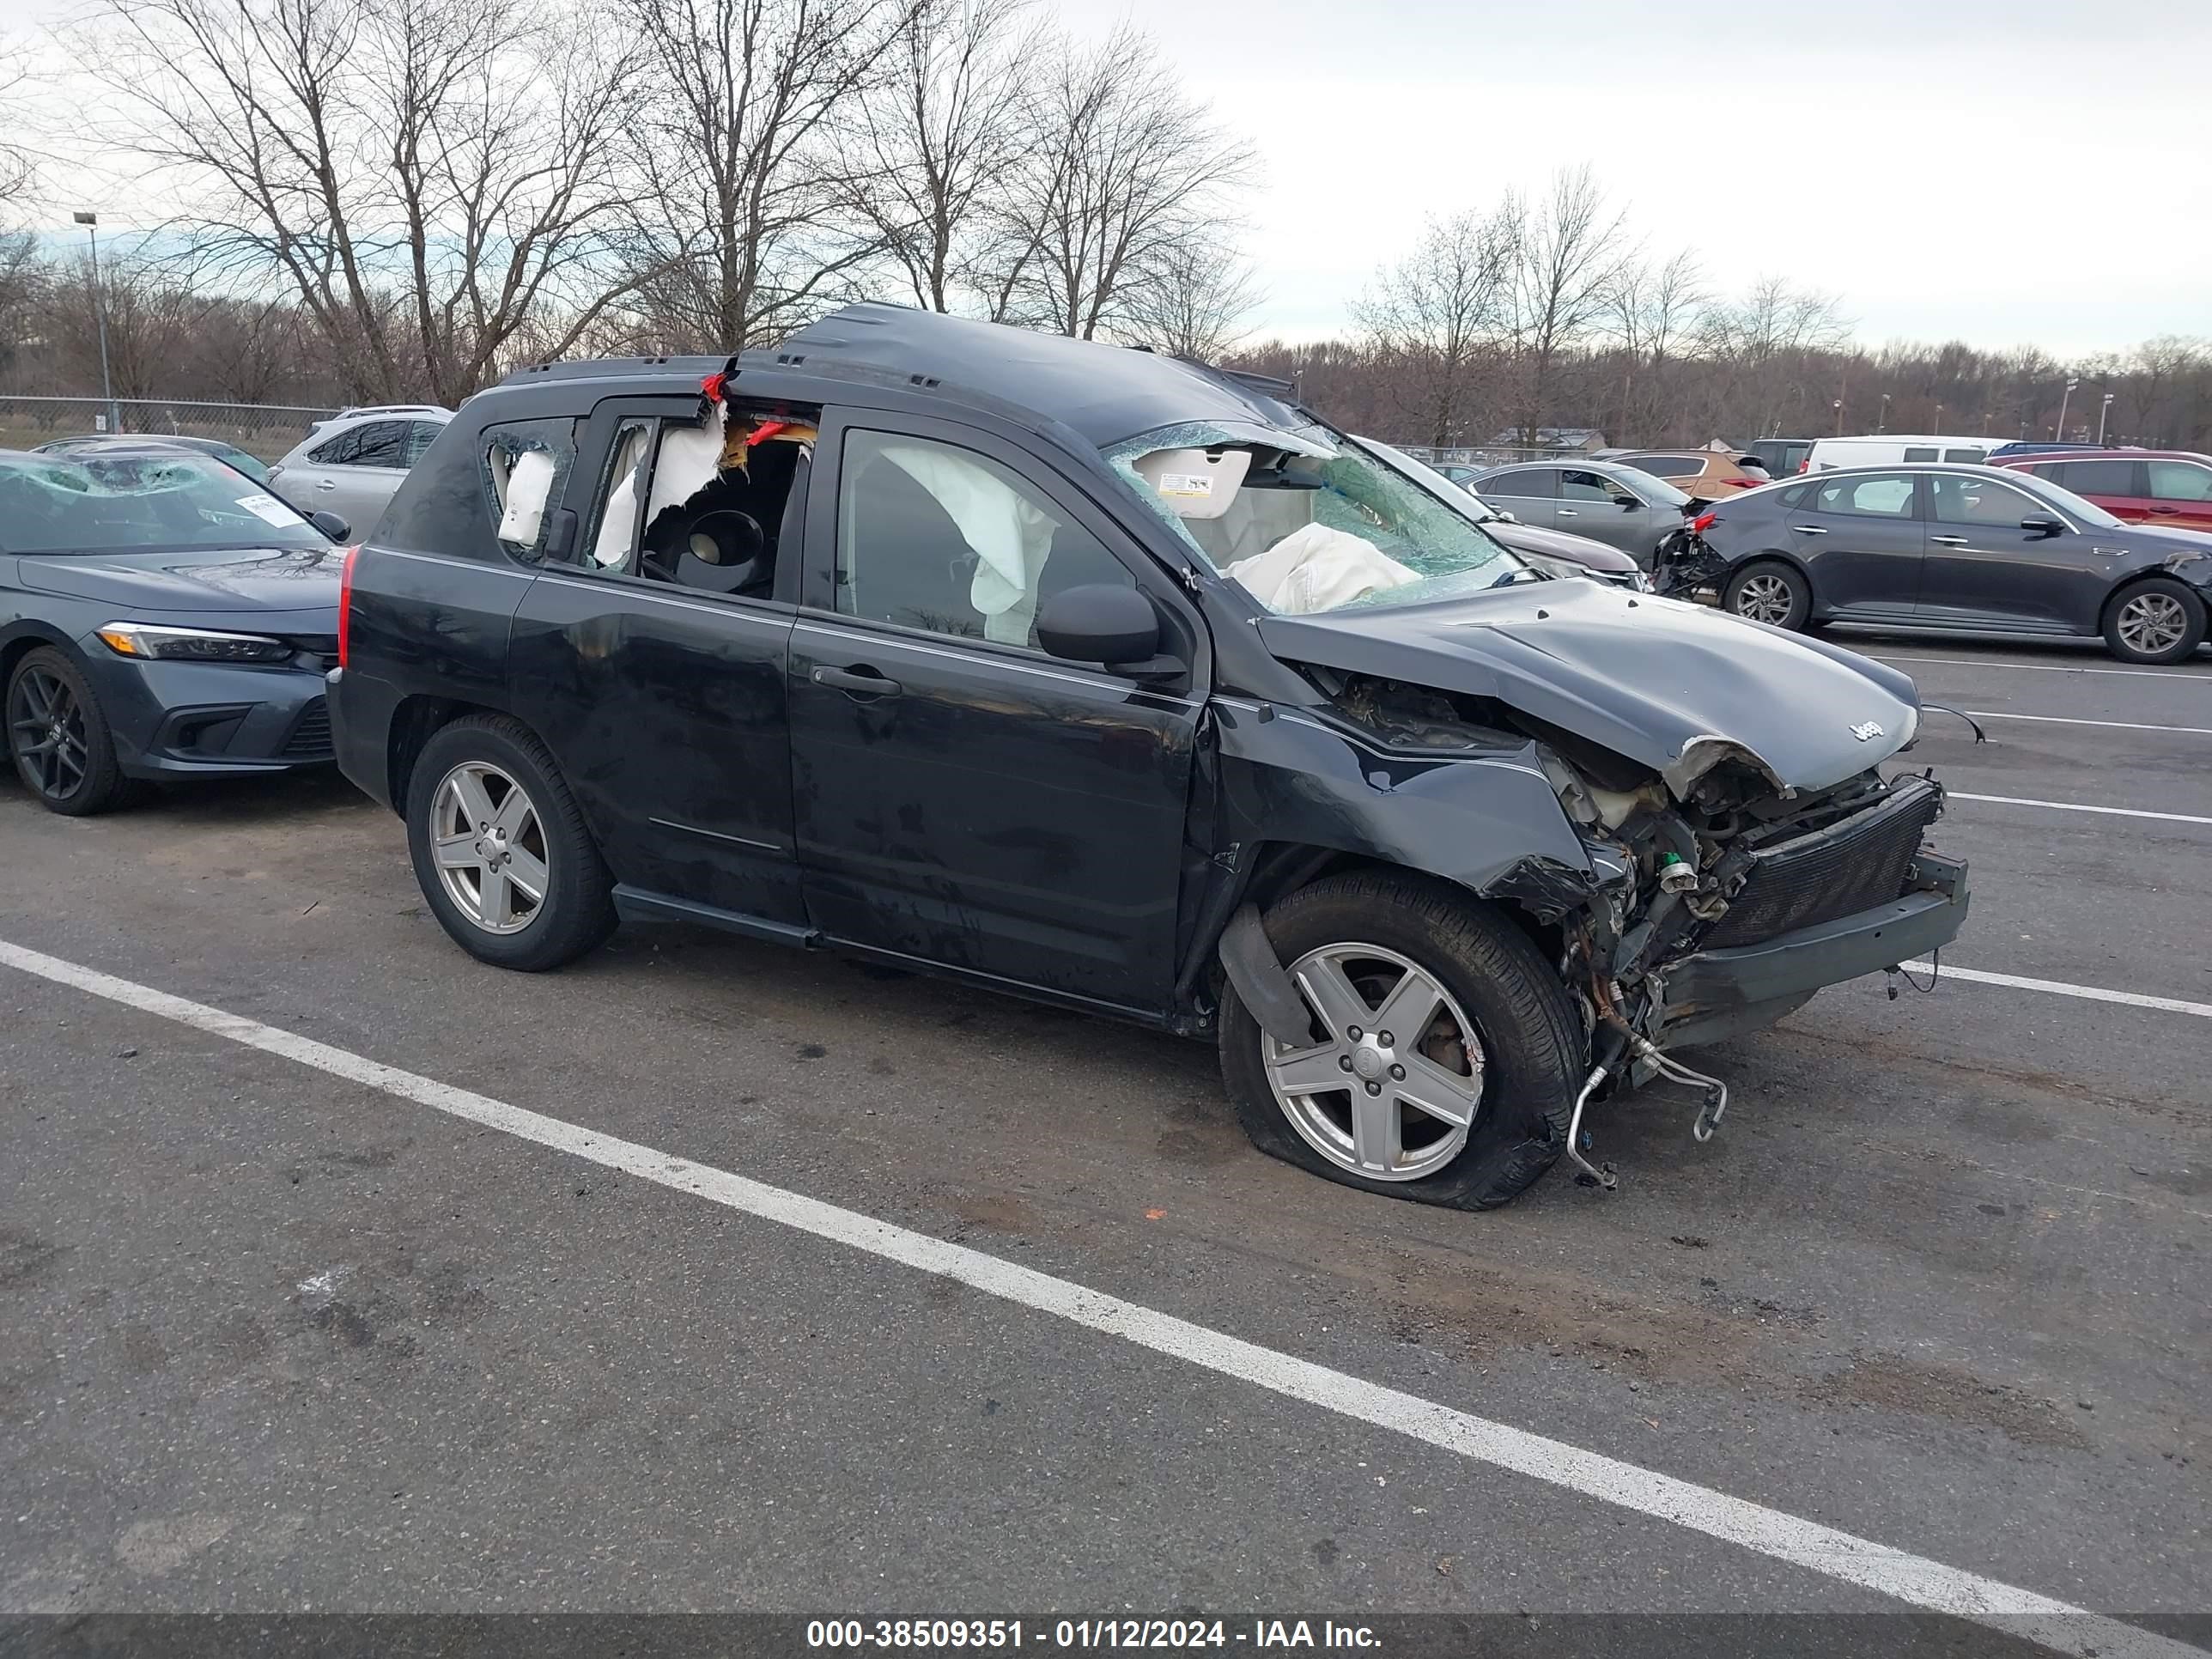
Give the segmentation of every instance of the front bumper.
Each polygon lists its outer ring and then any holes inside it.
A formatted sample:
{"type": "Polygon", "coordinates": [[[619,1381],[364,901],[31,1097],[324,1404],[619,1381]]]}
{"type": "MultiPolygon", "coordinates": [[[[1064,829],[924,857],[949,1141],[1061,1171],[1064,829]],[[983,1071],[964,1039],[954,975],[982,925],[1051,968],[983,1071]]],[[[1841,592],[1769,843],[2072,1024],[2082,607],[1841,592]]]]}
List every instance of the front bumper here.
{"type": "Polygon", "coordinates": [[[94,641],[81,651],[83,665],[113,735],[122,770],[130,776],[151,779],[260,775],[330,762],[332,757],[321,672],[305,667],[168,661],[137,662],[118,656],[94,641]]]}
{"type": "Polygon", "coordinates": [[[1653,975],[1661,994],[1651,1021],[1653,1041],[1662,1046],[1704,1042],[1771,1024],[1825,987],[1926,957],[1954,939],[1966,921],[1970,898],[1966,865],[1923,851],[1914,863],[1912,889],[1891,902],[1744,945],[1700,951],[1670,963],[1653,975]]]}

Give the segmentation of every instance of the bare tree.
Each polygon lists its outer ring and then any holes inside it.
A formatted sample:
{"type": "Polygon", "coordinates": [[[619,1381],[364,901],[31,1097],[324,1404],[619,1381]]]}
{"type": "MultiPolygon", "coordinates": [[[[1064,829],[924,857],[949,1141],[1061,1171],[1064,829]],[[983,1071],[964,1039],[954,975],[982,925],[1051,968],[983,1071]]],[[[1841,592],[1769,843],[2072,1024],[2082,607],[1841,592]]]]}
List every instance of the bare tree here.
{"type": "Polygon", "coordinates": [[[1018,173],[979,282],[986,309],[995,319],[1027,321],[1086,340],[1136,326],[1132,307],[1145,291],[1192,269],[1192,255],[1233,248],[1240,228],[1235,198],[1257,172],[1254,152],[1216,125],[1206,109],[1163,73],[1158,50],[1147,37],[1124,26],[1093,49],[1058,46],[1046,60],[1030,106],[1035,137],[1018,173]]]}
{"type": "Polygon", "coordinates": [[[146,258],[143,251],[118,246],[103,257],[96,290],[88,254],[58,264],[46,277],[38,315],[40,331],[49,345],[50,360],[70,386],[94,386],[101,384],[100,307],[104,303],[107,367],[116,398],[133,401],[173,395],[177,368],[198,339],[207,304],[162,261],[146,258]]]}
{"type": "Polygon", "coordinates": [[[640,182],[631,209],[632,265],[641,273],[640,323],[652,343],[735,349],[781,335],[842,295],[855,272],[883,244],[866,216],[853,210],[860,177],[852,158],[858,147],[843,124],[859,121],[864,95],[884,74],[884,58],[910,32],[919,0],[641,0],[623,15],[642,31],[650,62],[648,92],[635,118],[628,151],[640,182]]]}
{"type": "Polygon", "coordinates": [[[890,70],[861,101],[861,125],[845,169],[855,210],[873,226],[884,252],[919,307],[950,311],[972,276],[991,220],[1001,211],[1008,181],[1033,144],[1022,70],[1048,49],[1048,37],[1019,27],[1030,0],[921,0],[887,54],[890,70]]]}
{"type": "Polygon", "coordinates": [[[1167,245],[1127,299],[1116,337],[1176,355],[1212,362],[1230,353],[1248,334],[1247,320],[1261,298],[1249,264],[1233,247],[1193,241],[1167,245]]]}
{"type": "Polygon", "coordinates": [[[142,153],[173,173],[200,270],[233,289],[281,287],[294,295],[349,393],[365,398],[423,397],[454,403],[495,374],[526,323],[558,313],[567,319],[557,340],[577,339],[623,289],[607,278],[608,234],[619,191],[611,140],[629,118],[632,76],[591,44],[603,33],[576,16],[548,15],[520,0],[104,0],[112,27],[93,49],[142,153]]]}
{"type": "Polygon", "coordinates": [[[1627,252],[1626,216],[1609,204],[1589,166],[1555,173],[1546,197],[1528,212],[1516,245],[1512,290],[1514,334],[1522,363],[1524,442],[1534,443],[1534,430],[1543,419],[1553,366],[1563,352],[1580,346],[1605,313],[1618,267],[1627,252]]]}
{"type": "Polygon", "coordinates": [[[1380,273],[1368,293],[1351,310],[1376,349],[1400,364],[1407,395],[1425,442],[1443,447],[1461,441],[1479,370],[1498,359],[1517,252],[1518,216],[1510,204],[1486,217],[1468,211],[1427,223],[1413,253],[1380,273]]]}
{"type": "Polygon", "coordinates": [[[1684,249],[1659,264],[1632,256],[1619,263],[1607,293],[1603,326],[1619,343],[1622,362],[1618,441],[1632,441],[1632,434],[1663,442],[1668,410],[1668,390],[1674,361],[1692,340],[1710,294],[1697,256],[1684,249]]]}
{"type": "Polygon", "coordinates": [[[34,79],[27,52],[19,42],[0,40],[0,215],[9,215],[25,203],[37,180],[39,155],[29,137],[33,126],[29,94],[34,79]]]}

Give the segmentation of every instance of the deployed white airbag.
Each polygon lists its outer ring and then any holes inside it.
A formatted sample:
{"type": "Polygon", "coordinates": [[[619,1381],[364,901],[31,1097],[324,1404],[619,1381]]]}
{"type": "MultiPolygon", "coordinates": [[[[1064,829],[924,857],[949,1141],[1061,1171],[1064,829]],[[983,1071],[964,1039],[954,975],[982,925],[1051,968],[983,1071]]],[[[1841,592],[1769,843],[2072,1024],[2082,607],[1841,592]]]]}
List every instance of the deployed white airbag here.
{"type": "Polygon", "coordinates": [[[654,469],[645,523],[650,526],[664,509],[684,503],[715,480],[724,451],[727,409],[719,403],[710,405],[710,416],[702,426],[665,428],[654,469]]]}
{"type": "Polygon", "coordinates": [[[939,447],[890,443],[880,451],[882,456],[913,477],[945,510],[979,560],[970,586],[969,601],[984,619],[984,637],[997,643],[1027,644],[1038,596],[1038,583],[1057,524],[1024,495],[980,464],[939,447]]]}
{"type": "Polygon", "coordinates": [[[1363,538],[1315,522],[1288,534],[1266,552],[1229,566],[1223,574],[1242,585],[1273,613],[1296,616],[1331,610],[1366,596],[1418,580],[1419,573],[1395,561],[1363,538]]]}
{"type": "Polygon", "coordinates": [[[544,511],[557,476],[556,459],[543,447],[526,450],[513,459],[505,479],[502,514],[496,533],[499,540],[527,548],[537,545],[544,511]]]}

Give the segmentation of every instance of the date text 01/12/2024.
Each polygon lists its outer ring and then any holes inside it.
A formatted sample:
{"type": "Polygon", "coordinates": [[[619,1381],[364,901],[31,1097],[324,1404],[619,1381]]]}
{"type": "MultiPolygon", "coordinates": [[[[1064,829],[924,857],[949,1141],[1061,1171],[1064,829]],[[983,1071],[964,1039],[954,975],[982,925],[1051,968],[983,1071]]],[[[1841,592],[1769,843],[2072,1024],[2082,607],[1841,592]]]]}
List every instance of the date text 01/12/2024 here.
{"type": "Polygon", "coordinates": [[[1371,1626],[1328,1620],[1252,1619],[1247,1626],[1231,1626],[1224,1620],[1195,1618],[1156,1619],[1125,1618],[1055,1620],[914,1618],[893,1620],[820,1620],[809,1621],[805,1633],[807,1648],[980,1653],[1013,1652],[1025,1649],[1076,1650],[1163,1650],[1218,1649],[1237,1645],[1260,1651],[1323,1648],[1371,1650],[1381,1644],[1371,1626]]]}

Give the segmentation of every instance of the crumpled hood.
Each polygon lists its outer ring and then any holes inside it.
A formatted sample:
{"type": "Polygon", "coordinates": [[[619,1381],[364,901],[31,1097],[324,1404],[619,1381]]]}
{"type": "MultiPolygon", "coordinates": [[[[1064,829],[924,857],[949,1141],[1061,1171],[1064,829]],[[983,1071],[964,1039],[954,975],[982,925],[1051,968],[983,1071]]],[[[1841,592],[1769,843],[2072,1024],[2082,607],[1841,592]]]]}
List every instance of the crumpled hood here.
{"type": "Polygon", "coordinates": [[[95,555],[21,555],[18,574],[24,586],[40,591],[114,605],[119,617],[148,613],[240,612],[263,608],[288,611],[337,609],[343,561],[339,549],[179,550],[95,555]]]}
{"type": "Polygon", "coordinates": [[[1680,798],[1718,761],[1741,752],[1785,787],[1811,793],[1835,785],[1897,752],[1917,726],[1918,696],[1908,676],[1855,653],[1708,608],[1581,581],[1525,584],[1449,603],[1400,607],[1354,607],[1313,617],[1264,617],[1256,627],[1277,658],[1487,698],[1579,735],[1653,769],[1680,798]]]}
{"type": "Polygon", "coordinates": [[[1528,524],[1485,520],[1482,527],[1492,538],[1516,551],[1527,551],[1569,561],[1595,571],[1609,574],[1626,573],[1640,568],[1631,556],[1607,544],[1589,538],[1528,524]]]}

